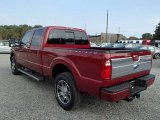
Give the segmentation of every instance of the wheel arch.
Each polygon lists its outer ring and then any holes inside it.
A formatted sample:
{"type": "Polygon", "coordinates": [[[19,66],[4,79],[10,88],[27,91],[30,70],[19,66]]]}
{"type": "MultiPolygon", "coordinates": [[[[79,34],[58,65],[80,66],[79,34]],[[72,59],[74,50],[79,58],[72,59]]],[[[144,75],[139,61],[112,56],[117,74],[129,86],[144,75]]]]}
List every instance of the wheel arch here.
{"type": "Polygon", "coordinates": [[[62,58],[58,58],[54,60],[53,59],[52,65],[51,69],[52,68],[51,72],[52,70],[51,76],[52,74],[52,79],[53,79],[59,74],[63,72],[69,72],[73,75],[75,82],[75,83],[78,88],[77,84],[78,86],[78,82],[80,78],[80,74],[79,71],[76,66],[72,61],[67,58],[66,58],[60,57],[62,58]]]}
{"type": "Polygon", "coordinates": [[[59,74],[63,72],[69,72],[73,73],[72,72],[70,69],[70,67],[69,69],[66,65],[59,63],[60,64],[56,64],[53,68],[52,71],[52,75],[54,78],[59,74]]]}

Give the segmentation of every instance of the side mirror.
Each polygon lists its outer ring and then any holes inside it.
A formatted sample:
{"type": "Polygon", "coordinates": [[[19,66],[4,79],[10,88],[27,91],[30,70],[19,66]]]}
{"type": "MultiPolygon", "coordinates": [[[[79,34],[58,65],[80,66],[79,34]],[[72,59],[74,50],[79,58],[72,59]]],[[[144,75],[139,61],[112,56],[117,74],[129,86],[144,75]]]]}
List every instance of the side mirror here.
{"type": "Polygon", "coordinates": [[[15,40],[16,39],[12,39],[10,40],[9,41],[9,47],[11,47],[16,43],[15,40]]]}

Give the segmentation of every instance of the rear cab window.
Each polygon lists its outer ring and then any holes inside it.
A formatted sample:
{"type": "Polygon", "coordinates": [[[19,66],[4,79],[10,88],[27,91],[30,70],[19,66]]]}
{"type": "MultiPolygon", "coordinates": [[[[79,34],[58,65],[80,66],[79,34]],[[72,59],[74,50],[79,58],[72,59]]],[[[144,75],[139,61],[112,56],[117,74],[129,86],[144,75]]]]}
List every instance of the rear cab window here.
{"type": "Polygon", "coordinates": [[[55,30],[51,30],[48,36],[48,38],[47,43],[50,44],[57,44],[66,45],[64,44],[71,45],[87,45],[89,44],[87,36],[85,32],[78,31],[72,30],[61,30],[53,29],[55,30]]]}

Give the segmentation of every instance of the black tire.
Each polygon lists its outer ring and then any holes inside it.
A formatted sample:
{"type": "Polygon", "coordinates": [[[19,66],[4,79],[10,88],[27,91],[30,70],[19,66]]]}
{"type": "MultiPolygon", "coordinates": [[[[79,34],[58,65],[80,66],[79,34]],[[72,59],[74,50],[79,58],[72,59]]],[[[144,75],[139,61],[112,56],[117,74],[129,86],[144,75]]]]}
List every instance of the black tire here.
{"type": "Polygon", "coordinates": [[[64,110],[69,110],[74,109],[78,107],[80,103],[80,95],[76,87],[74,79],[71,73],[69,72],[63,72],[65,73],[61,73],[56,77],[55,82],[54,90],[55,92],[55,96],[58,103],[64,110]]]}
{"type": "Polygon", "coordinates": [[[11,59],[11,67],[12,73],[13,75],[17,75],[21,73],[18,71],[18,68],[14,55],[11,59]]]}
{"type": "Polygon", "coordinates": [[[154,59],[159,59],[160,57],[160,53],[156,53],[154,56],[154,59]]]}

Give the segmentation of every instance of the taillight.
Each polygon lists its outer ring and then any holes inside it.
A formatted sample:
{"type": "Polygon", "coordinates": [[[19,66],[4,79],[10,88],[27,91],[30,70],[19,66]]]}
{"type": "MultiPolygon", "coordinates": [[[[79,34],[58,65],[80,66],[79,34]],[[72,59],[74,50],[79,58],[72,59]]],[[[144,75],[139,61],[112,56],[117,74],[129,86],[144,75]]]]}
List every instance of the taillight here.
{"type": "Polygon", "coordinates": [[[110,60],[109,60],[105,62],[102,68],[102,74],[101,72],[102,79],[111,79],[112,68],[110,60]]]}

